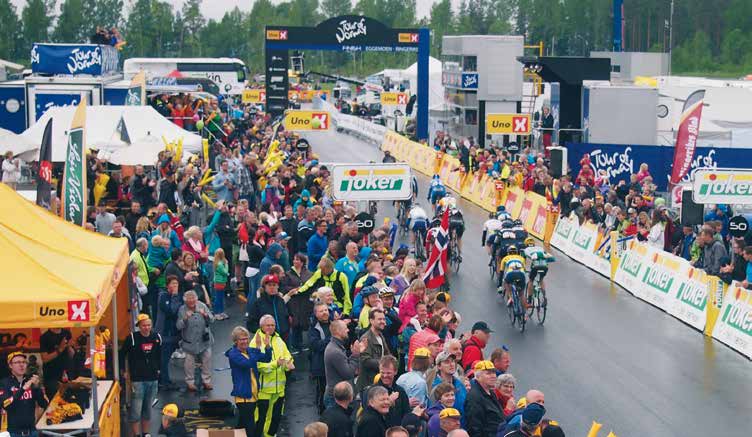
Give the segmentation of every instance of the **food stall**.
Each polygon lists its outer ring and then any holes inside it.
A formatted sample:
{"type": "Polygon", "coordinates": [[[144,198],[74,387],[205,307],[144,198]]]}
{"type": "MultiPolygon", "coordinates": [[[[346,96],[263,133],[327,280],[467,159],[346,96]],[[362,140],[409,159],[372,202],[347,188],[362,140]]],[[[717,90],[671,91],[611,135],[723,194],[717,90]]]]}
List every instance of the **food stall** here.
{"type": "Polygon", "coordinates": [[[62,384],[57,394],[48,393],[51,403],[37,423],[39,434],[56,436],[87,435],[119,436],[120,418],[120,387],[114,375],[119,375],[117,356],[112,357],[112,380],[99,380],[96,375],[105,376],[104,348],[100,340],[105,329],[111,330],[112,351],[118,351],[118,341],[130,332],[128,266],[129,258],[127,240],[105,237],[67,222],[26,200],[4,184],[0,185],[0,270],[3,279],[0,288],[0,339],[11,339],[3,344],[5,348],[33,352],[41,330],[49,328],[65,328],[87,340],[80,348],[91,360],[91,378],[82,378],[62,384]],[[73,404],[77,401],[89,407],[79,412],[73,404]],[[70,401],[70,393],[78,391],[77,399],[70,401]],[[57,424],[52,423],[60,420],[77,418],[57,424]],[[62,401],[64,390],[68,401],[62,401]],[[64,417],[64,411],[75,413],[64,417]]]}

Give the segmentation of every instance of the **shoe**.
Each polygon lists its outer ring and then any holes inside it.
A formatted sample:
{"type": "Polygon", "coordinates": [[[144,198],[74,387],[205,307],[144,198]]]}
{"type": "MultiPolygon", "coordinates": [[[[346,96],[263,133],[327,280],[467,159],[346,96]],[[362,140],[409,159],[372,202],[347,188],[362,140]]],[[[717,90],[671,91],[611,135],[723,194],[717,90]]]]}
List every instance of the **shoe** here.
{"type": "Polygon", "coordinates": [[[197,387],[193,384],[187,384],[187,390],[190,392],[195,392],[197,391],[197,387]]]}
{"type": "Polygon", "coordinates": [[[223,320],[229,319],[231,317],[228,314],[223,312],[224,313],[220,313],[222,314],[223,320]]]}
{"type": "Polygon", "coordinates": [[[207,383],[203,384],[204,391],[205,390],[209,391],[213,390],[213,386],[210,384],[205,384],[207,383]]]}

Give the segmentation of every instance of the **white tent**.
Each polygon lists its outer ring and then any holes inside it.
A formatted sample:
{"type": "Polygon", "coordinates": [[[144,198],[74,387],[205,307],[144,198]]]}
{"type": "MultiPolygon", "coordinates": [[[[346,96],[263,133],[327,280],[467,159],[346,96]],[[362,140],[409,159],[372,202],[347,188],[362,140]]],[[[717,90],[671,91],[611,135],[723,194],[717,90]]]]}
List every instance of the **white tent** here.
{"type": "Polygon", "coordinates": [[[0,154],[4,154],[9,151],[13,153],[14,156],[31,149],[35,147],[39,148],[39,144],[35,145],[22,136],[11,131],[0,128],[0,154]]]}
{"type": "MultiPolygon", "coordinates": [[[[137,164],[153,164],[158,152],[164,149],[163,136],[169,141],[175,141],[182,138],[184,150],[190,152],[200,152],[201,146],[201,136],[182,129],[162,116],[150,106],[88,106],[86,124],[86,146],[89,148],[113,153],[120,149],[136,148],[130,156],[144,156],[137,164]]],[[[31,147],[23,151],[25,160],[34,160],[48,119],[53,118],[52,153],[52,162],[61,162],[65,160],[68,132],[76,107],[57,107],[49,110],[32,126],[20,136],[30,142],[31,147]]]]}
{"type": "MultiPolygon", "coordinates": [[[[444,87],[442,83],[442,62],[435,58],[429,56],[429,110],[443,110],[445,98],[444,93],[444,87]]],[[[417,72],[418,68],[416,62],[404,70],[404,76],[410,80],[410,90],[417,90],[417,72]]]]}

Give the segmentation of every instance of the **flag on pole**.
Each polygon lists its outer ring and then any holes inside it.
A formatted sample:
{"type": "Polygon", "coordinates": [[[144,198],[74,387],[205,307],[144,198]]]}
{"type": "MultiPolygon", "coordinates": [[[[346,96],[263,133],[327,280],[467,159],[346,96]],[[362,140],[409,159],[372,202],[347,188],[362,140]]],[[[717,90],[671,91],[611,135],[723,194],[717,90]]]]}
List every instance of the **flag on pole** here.
{"type": "Polygon", "coordinates": [[[146,104],[146,80],[144,71],[142,70],[133,77],[129,86],[125,103],[126,106],[140,106],[146,104]]]}
{"type": "Polygon", "coordinates": [[[449,209],[447,208],[443,213],[440,226],[434,240],[430,253],[423,279],[427,288],[433,289],[438,288],[446,282],[447,261],[449,238],[448,226],[449,216],[449,209]]]}
{"type": "Polygon", "coordinates": [[[684,104],[679,124],[675,147],[672,171],[669,183],[672,185],[678,184],[691,168],[691,164],[693,160],[699,133],[705,90],[698,90],[689,95],[684,104]]]}
{"type": "Polygon", "coordinates": [[[75,112],[68,135],[68,141],[62,188],[61,203],[61,214],[64,219],[79,225],[83,226],[86,220],[85,212],[87,204],[87,188],[85,163],[86,159],[85,153],[86,149],[85,140],[86,100],[82,99],[75,112]]]}
{"type": "Polygon", "coordinates": [[[40,146],[39,165],[39,170],[37,180],[37,187],[36,204],[46,209],[50,209],[52,181],[51,145],[52,127],[53,119],[50,117],[44,131],[42,141],[40,146]]]}

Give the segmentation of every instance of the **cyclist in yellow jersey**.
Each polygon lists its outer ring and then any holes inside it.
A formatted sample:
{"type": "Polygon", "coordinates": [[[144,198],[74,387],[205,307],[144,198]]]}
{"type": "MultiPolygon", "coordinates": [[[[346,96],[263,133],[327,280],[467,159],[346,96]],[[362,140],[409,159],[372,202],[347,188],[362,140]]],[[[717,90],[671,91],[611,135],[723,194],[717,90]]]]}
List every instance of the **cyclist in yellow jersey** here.
{"type": "Polygon", "coordinates": [[[508,306],[512,304],[511,291],[511,284],[515,282],[521,301],[522,299],[522,292],[525,288],[526,277],[525,270],[525,261],[524,257],[520,255],[516,245],[510,245],[507,250],[507,255],[500,261],[500,271],[503,273],[500,276],[503,286],[500,286],[497,291],[500,292],[504,291],[508,306]]]}

